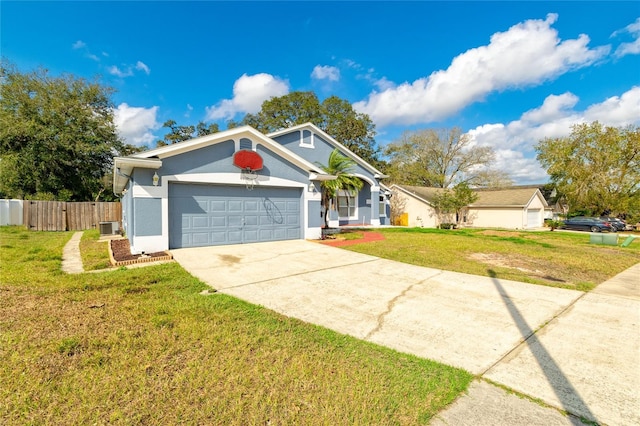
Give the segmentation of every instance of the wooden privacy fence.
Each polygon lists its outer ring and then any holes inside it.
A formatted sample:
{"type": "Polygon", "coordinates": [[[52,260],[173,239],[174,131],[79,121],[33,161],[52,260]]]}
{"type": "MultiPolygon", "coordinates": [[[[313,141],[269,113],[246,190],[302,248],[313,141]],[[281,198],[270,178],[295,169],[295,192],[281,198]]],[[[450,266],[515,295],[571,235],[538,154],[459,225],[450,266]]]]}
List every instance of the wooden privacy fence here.
{"type": "Polygon", "coordinates": [[[100,222],[121,222],[122,218],[122,210],[120,202],[72,202],[50,201],[31,201],[25,200],[23,207],[23,218],[24,224],[29,230],[47,231],[83,230],[97,228],[100,222]]]}

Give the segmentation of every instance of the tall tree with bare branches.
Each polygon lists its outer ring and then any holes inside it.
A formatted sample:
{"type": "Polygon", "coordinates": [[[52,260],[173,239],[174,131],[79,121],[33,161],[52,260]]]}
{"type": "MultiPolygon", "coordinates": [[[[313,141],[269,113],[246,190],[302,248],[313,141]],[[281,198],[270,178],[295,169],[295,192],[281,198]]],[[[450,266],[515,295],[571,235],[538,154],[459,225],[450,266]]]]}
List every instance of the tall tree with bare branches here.
{"type": "Polygon", "coordinates": [[[386,170],[393,181],[409,185],[448,188],[460,183],[464,183],[470,186],[498,186],[511,184],[511,179],[503,172],[491,168],[496,156],[492,148],[487,146],[474,146],[471,138],[458,127],[450,129],[428,129],[405,132],[400,139],[387,146],[385,153],[389,158],[389,166],[386,170]]]}

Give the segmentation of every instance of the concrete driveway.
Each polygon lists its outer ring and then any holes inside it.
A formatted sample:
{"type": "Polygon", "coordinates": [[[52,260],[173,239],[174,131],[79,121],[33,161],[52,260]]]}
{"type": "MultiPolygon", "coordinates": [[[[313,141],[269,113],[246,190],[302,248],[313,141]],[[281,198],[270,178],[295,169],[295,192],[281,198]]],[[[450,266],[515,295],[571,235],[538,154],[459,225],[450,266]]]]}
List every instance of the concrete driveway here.
{"type": "Polygon", "coordinates": [[[640,424],[640,290],[636,284],[615,285],[587,293],[419,267],[351,252],[308,241],[294,241],[172,250],[173,257],[189,272],[219,291],[290,316],[368,341],[465,369],[479,376],[467,393],[435,420],[435,424],[575,424],[577,419],[564,416],[559,410],[606,424],[640,424]],[[480,379],[486,378],[548,404],[552,409],[515,396],[480,379]]]}

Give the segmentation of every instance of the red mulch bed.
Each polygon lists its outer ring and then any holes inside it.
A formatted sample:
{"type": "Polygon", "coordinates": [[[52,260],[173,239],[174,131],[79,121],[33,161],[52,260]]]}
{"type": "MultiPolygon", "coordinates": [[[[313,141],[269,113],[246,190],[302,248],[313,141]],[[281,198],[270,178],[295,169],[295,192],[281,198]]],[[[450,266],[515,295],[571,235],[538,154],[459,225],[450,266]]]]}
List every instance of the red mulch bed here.
{"type": "Polygon", "coordinates": [[[352,245],[376,241],[381,241],[385,239],[384,235],[378,232],[365,231],[363,234],[363,238],[354,240],[325,240],[319,241],[323,244],[335,247],[339,247],[352,245]]]}
{"type": "Polygon", "coordinates": [[[165,252],[146,253],[144,257],[140,254],[132,255],[130,251],[130,244],[128,239],[119,239],[115,240],[111,240],[110,242],[113,255],[115,262],[132,261],[144,259],[146,262],[150,259],[171,256],[165,252]]]}

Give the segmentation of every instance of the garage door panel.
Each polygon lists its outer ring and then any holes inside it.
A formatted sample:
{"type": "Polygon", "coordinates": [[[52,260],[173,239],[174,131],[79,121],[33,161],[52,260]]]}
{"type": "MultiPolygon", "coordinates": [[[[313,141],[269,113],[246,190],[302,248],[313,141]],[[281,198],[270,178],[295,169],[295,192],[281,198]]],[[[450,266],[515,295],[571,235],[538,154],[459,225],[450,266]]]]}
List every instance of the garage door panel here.
{"type": "Polygon", "coordinates": [[[258,201],[254,200],[250,200],[252,201],[245,201],[244,204],[244,211],[247,212],[258,212],[259,210],[259,205],[258,201]]]}
{"type": "Polygon", "coordinates": [[[225,231],[222,231],[218,232],[212,232],[211,231],[210,236],[212,243],[212,245],[219,244],[223,244],[226,242],[227,238],[227,232],[225,231]]]}
{"type": "Polygon", "coordinates": [[[287,239],[287,230],[285,229],[275,229],[271,232],[270,236],[275,240],[278,240],[287,239]]]}
{"type": "Polygon", "coordinates": [[[238,228],[242,226],[243,218],[244,217],[238,216],[228,216],[227,218],[229,227],[238,227],[238,228]]]}
{"type": "Polygon", "coordinates": [[[211,218],[211,226],[214,227],[226,227],[227,225],[225,216],[214,216],[212,217],[211,218]]]}
{"type": "Polygon", "coordinates": [[[287,207],[287,203],[284,201],[275,201],[274,200],[273,205],[278,211],[285,211],[287,207]]]}
{"type": "Polygon", "coordinates": [[[169,211],[170,217],[169,242],[170,248],[246,243],[302,238],[301,195],[301,188],[281,188],[261,187],[249,192],[244,186],[236,186],[181,184],[169,185],[169,211]]]}
{"type": "Polygon", "coordinates": [[[223,243],[224,244],[238,244],[243,242],[242,234],[243,234],[241,230],[237,230],[235,231],[228,231],[227,234],[227,242],[223,243]]]}
{"type": "Polygon", "coordinates": [[[260,242],[259,236],[259,232],[256,228],[256,230],[245,230],[243,233],[244,240],[243,242],[247,243],[260,242]]]}
{"type": "Polygon", "coordinates": [[[243,203],[244,202],[235,200],[231,201],[232,200],[228,201],[228,211],[231,212],[242,212],[243,210],[243,203]]]}
{"type": "Polygon", "coordinates": [[[209,202],[207,201],[197,201],[198,208],[203,212],[208,212],[209,210],[209,202]]]}
{"type": "Polygon", "coordinates": [[[217,201],[213,200],[215,201],[210,201],[210,212],[226,212],[226,201],[217,201]]]}
{"type": "Polygon", "coordinates": [[[209,227],[209,222],[208,217],[193,217],[192,220],[192,225],[189,229],[208,229],[209,227]]]}
{"type": "Polygon", "coordinates": [[[287,215],[286,220],[287,225],[300,225],[300,219],[299,215],[287,215]]]}

